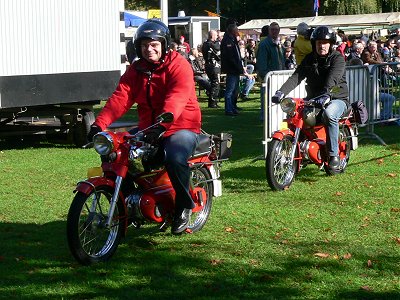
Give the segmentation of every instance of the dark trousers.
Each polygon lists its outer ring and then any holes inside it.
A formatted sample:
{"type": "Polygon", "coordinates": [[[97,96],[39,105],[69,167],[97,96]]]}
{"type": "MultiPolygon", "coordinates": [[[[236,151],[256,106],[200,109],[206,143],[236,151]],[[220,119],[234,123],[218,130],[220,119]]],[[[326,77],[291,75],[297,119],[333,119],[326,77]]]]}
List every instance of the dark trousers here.
{"type": "Polygon", "coordinates": [[[190,168],[188,164],[188,160],[192,155],[198,143],[198,135],[192,131],[186,130],[181,130],[168,137],[164,138],[163,143],[165,154],[165,165],[173,187],[176,193],[175,206],[176,211],[183,210],[184,208],[191,209],[195,207],[193,200],[189,192],[190,176],[190,168]]]}
{"type": "Polygon", "coordinates": [[[209,98],[212,101],[217,101],[219,98],[219,77],[220,71],[218,68],[212,67],[208,67],[206,66],[205,70],[208,77],[210,81],[211,85],[210,93],[209,98]]]}

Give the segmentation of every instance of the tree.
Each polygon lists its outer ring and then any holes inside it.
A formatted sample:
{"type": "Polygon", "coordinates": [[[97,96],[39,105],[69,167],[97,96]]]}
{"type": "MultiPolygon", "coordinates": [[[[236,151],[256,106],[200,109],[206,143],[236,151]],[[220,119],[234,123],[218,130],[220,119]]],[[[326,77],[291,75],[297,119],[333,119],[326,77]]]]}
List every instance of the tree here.
{"type": "MultiPolygon", "coordinates": [[[[248,0],[219,0],[221,16],[228,19],[235,19],[241,24],[252,19],[285,18],[314,16],[313,6],[314,0],[266,0],[262,1],[248,0]]],[[[359,14],[400,11],[400,0],[320,0],[320,4],[319,15],[332,15],[359,14]]],[[[197,16],[206,15],[205,10],[216,12],[217,0],[175,0],[169,2],[169,16],[177,16],[178,11],[184,10],[187,15],[197,16]]],[[[145,10],[160,7],[160,0],[125,0],[125,5],[126,9],[137,10],[145,10]]],[[[224,27],[224,21],[221,19],[221,27],[224,27]]]]}

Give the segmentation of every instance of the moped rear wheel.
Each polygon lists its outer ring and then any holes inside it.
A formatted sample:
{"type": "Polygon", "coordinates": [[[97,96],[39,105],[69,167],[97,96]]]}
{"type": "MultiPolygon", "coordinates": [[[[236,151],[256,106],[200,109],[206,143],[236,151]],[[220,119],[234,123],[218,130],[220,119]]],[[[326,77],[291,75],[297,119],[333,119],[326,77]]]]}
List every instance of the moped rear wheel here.
{"type": "Polygon", "coordinates": [[[291,164],[291,154],[293,147],[293,136],[285,135],[282,140],[273,139],[268,146],[268,150],[266,160],[266,173],[267,181],[269,185],[272,190],[283,190],[291,185],[294,179],[298,164],[297,159],[291,164]]]}
{"type": "Polygon", "coordinates": [[[118,201],[112,219],[111,226],[106,226],[107,217],[110,206],[110,202],[113,192],[112,188],[105,186],[99,186],[88,195],[78,191],[71,204],[67,219],[67,237],[69,248],[72,254],[78,262],[84,265],[88,265],[109,260],[116,250],[119,244],[120,239],[124,232],[124,209],[122,201],[118,201]]]}
{"type": "MultiPolygon", "coordinates": [[[[195,232],[201,230],[207,221],[209,216],[211,212],[213,197],[213,184],[211,180],[211,176],[208,170],[204,167],[200,168],[192,168],[191,173],[191,183],[194,190],[204,190],[204,194],[205,196],[200,210],[195,209],[192,213],[190,222],[188,228],[190,231],[195,232]]],[[[200,203],[196,203],[196,205],[200,205],[200,203]]]]}
{"type": "Polygon", "coordinates": [[[342,173],[344,172],[348,164],[350,158],[351,142],[351,135],[350,131],[348,127],[344,127],[340,129],[339,134],[339,147],[340,165],[339,169],[332,169],[326,164],[324,164],[324,168],[325,172],[329,175],[333,175],[337,174],[342,173]]]}

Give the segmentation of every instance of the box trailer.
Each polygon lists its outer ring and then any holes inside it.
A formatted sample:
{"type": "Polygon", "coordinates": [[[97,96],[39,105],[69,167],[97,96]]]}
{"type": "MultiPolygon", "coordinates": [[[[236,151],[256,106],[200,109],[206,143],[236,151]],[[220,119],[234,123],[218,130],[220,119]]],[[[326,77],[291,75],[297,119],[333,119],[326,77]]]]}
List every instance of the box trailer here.
{"type": "Polygon", "coordinates": [[[0,0],[0,139],[13,139],[40,134],[44,134],[50,137],[63,137],[79,146],[86,144],[86,135],[94,119],[93,105],[110,96],[118,83],[121,73],[125,71],[124,4],[123,0],[0,0]]]}

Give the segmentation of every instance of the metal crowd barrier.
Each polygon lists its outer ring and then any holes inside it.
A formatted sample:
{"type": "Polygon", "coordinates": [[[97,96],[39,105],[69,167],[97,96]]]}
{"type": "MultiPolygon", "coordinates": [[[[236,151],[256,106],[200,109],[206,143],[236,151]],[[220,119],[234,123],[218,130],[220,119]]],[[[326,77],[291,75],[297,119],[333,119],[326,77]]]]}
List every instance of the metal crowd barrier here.
{"type": "MultiPolygon", "coordinates": [[[[359,137],[371,137],[377,139],[381,144],[387,145],[374,131],[375,124],[391,121],[400,122],[400,63],[387,63],[383,64],[366,66],[346,66],[346,77],[349,90],[349,99],[351,103],[361,99],[368,109],[369,117],[368,123],[364,125],[366,128],[365,132],[359,137]]],[[[292,70],[286,70],[284,71],[274,71],[267,74],[262,85],[265,89],[264,126],[264,156],[266,158],[268,142],[271,140],[273,132],[280,129],[285,115],[280,108],[280,105],[271,103],[271,98],[294,71],[292,70]]],[[[302,98],[306,96],[304,81],[287,96],[302,98]]]]}

